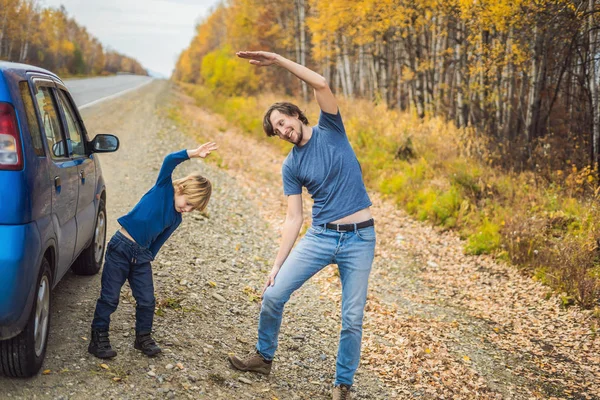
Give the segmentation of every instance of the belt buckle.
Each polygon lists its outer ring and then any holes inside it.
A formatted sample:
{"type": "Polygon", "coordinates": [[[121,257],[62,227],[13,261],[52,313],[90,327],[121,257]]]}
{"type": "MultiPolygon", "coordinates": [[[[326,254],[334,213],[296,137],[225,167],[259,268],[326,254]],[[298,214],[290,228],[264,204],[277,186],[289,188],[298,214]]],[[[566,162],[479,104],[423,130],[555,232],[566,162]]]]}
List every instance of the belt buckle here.
{"type": "Polygon", "coordinates": [[[340,225],[342,224],[336,224],[336,230],[338,233],[342,233],[343,231],[340,230],[340,225]]]}

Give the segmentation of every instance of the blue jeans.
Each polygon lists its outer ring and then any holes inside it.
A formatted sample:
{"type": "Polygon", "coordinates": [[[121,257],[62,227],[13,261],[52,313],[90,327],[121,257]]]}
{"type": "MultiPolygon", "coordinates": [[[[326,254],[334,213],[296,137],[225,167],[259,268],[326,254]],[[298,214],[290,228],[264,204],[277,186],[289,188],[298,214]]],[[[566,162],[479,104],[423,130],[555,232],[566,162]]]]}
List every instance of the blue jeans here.
{"type": "Polygon", "coordinates": [[[376,237],[374,227],[363,228],[352,232],[339,232],[320,226],[312,226],[286,259],[275,279],[274,285],[267,288],[263,296],[259,322],[257,350],[264,359],[272,360],[278,344],[278,338],[284,306],[293,292],[302,286],[308,279],[328,265],[334,263],[338,265],[342,286],[342,327],[336,365],[335,385],[344,384],[349,385],[353,383],[354,375],[359,363],[361,346],[363,315],[367,294],[368,280],[374,256],[375,243],[376,237]]]}
{"type": "Polygon", "coordinates": [[[126,237],[118,230],[107,245],[101,283],[101,293],[96,305],[94,317],[91,328],[104,331],[109,330],[110,316],[117,308],[121,289],[127,279],[128,280],[134,297],[136,301],[136,333],[151,333],[155,306],[154,288],[150,261],[154,260],[150,250],[140,246],[126,237]]]}

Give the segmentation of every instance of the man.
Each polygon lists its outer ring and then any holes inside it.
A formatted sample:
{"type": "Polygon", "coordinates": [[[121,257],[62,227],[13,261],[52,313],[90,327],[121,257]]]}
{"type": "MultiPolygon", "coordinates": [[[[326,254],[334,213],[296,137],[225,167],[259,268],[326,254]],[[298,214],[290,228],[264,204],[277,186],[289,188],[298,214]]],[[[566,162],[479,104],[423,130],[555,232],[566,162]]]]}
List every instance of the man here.
{"type": "Polygon", "coordinates": [[[280,247],[264,288],[258,328],[258,341],[255,351],[245,358],[229,357],[232,366],[239,370],[269,374],[277,345],[283,310],[292,293],[311,277],[329,264],[337,263],[342,283],[342,327],[338,352],[333,393],[333,399],[350,399],[350,390],[360,357],[363,313],[366,301],[368,280],[374,255],[375,239],[374,222],[369,208],[371,203],[365,188],[359,163],[346,135],[336,99],[324,77],[309,69],[274,53],[241,51],[236,53],[239,58],[248,59],[251,64],[259,66],[275,65],[286,69],[313,88],[321,111],[318,124],[311,127],[303,112],[295,105],[288,103],[274,103],[264,115],[263,128],[268,136],[275,136],[294,144],[282,167],[284,192],[289,200],[280,247]],[[302,200],[301,193],[304,185],[314,200],[311,227],[296,247],[292,249],[303,222],[302,200]]]}

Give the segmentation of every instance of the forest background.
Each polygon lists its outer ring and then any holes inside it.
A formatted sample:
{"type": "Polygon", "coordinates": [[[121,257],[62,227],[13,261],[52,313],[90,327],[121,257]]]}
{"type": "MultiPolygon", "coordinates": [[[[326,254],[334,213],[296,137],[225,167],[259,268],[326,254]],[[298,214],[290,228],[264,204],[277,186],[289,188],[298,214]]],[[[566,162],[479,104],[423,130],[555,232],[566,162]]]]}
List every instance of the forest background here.
{"type": "MultiPolygon", "coordinates": [[[[235,50],[271,50],[324,74],[339,97],[346,128],[370,189],[386,194],[420,220],[430,221],[441,229],[455,229],[465,241],[466,254],[492,254],[517,266],[526,275],[542,281],[560,295],[565,306],[577,303],[585,308],[595,307],[600,296],[600,213],[598,209],[598,164],[600,149],[600,126],[598,38],[598,7],[594,0],[327,0],[230,0],[215,8],[197,27],[197,34],[180,56],[173,77],[200,105],[222,114],[248,134],[266,140],[262,131],[261,114],[275,100],[299,101],[314,124],[319,112],[308,88],[282,69],[254,67],[235,57],[235,50]]],[[[288,152],[288,145],[274,141],[274,151],[288,152]]]]}
{"type": "Polygon", "coordinates": [[[65,8],[43,8],[38,0],[0,0],[0,60],[31,64],[50,70],[64,78],[78,76],[108,75],[122,72],[147,75],[147,71],[137,60],[106,48],[82,26],[69,16],[65,8]]]}
{"type": "MultiPolygon", "coordinates": [[[[600,295],[600,213],[598,209],[600,141],[600,77],[598,7],[595,0],[350,0],[293,0],[229,0],[220,4],[197,27],[196,36],[179,58],[173,77],[202,106],[222,114],[250,135],[266,140],[261,128],[262,112],[275,100],[299,101],[313,123],[318,119],[318,109],[308,88],[288,73],[275,69],[258,69],[235,57],[235,51],[245,49],[274,51],[324,74],[341,101],[341,112],[370,189],[389,196],[418,219],[427,220],[442,229],[455,229],[465,241],[466,254],[492,254],[517,266],[526,275],[540,280],[561,296],[565,306],[577,303],[586,308],[597,306],[600,295]]],[[[67,77],[112,74],[119,72],[148,74],[138,61],[106,48],[62,9],[42,8],[37,0],[0,0],[0,59],[37,65],[67,77]]],[[[288,152],[290,146],[273,140],[274,151],[288,152]]]]}

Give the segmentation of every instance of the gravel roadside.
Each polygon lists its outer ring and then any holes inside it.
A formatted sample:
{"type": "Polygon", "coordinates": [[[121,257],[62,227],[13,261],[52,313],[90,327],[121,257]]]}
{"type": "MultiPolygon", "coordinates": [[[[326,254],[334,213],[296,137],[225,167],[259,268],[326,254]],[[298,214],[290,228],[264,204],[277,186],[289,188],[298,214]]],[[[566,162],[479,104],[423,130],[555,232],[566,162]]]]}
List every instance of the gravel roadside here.
{"type": "MultiPolygon", "coordinates": [[[[81,277],[70,274],[64,278],[53,293],[51,330],[44,373],[27,380],[1,378],[0,397],[13,398],[81,399],[196,398],[237,399],[303,399],[328,398],[333,377],[339,329],[338,319],[327,316],[337,314],[337,304],[322,296],[316,283],[307,283],[288,304],[280,341],[280,349],[271,375],[267,377],[239,373],[228,367],[227,354],[233,352],[248,352],[255,341],[260,290],[277,248],[277,234],[240,188],[237,180],[213,164],[193,160],[179,165],[173,177],[180,177],[197,170],[212,180],[214,190],[206,214],[193,213],[185,216],[182,224],[161,250],[153,264],[157,303],[155,322],[155,337],[164,350],[160,356],[149,359],[133,348],[135,302],[127,285],[123,288],[119,307],[111,322],[111,340],[119,355],[115,359],[103,362],[87,353],[90,324],[99,290],[100,276],[81,277]]],[[[116,219],[128,211],[153,184],[164,156],[169,152],[197,145],[196,139],[184,135],[164,115],[171,87],[167,81],[157,81],[137,91],[84,110],[83,116],[91,136],[97,133],[115,133],[122,144],[116,153],[100,155],[107,188],[108,236],[112,235],[118,227],[116,219]]],[[[385,399],[392,396],[374,373],[364,370],[357,377],[357,398],[385,399]]]]}
{"type": "MultiPolygon", "coordinates": [[[[273,373],[268,377],[237,373],[227,365],[227,353],[248,351],[255,341],[260,290],[277,249],[279,230],[285,214],[285,200],[281,188],[280,168],[283,157],[276,149],[243,135],[218,116],[201,109],[168,82],[157,81],[139,90],[82,112],[90,133],[116,133],[122,142],[119,152],[100,156],[107,181],[109,236],[117,229],[116,218],[127,212],[153,183],[165,154],[210,139],[222,146],[211,160],[186,162],[176,169],[176,178],[198,169],[212,180],[215,189],[206,214],[184,215],[184,221],[153,262],[158,307],[155,320],[155,336],[165,353],[150,360],[133,349],[135,303],[127,286],[122,290],[121,304],[112,321],[112,341],[120,355],[105,364],[86,353],[89,327],[99,289],[100,277],[67,276],[54,291],[51,334],[44,373],[28,380],[0,379],[0,398],[83,399],[194,398],[235,399],[327,399],[333,377],[340,324],[339,319],[340,284],[335,266],[330,266],[299,290],[287,304],[273,373]]],[[[489,257],[465,257],[461,241],[452,233],[442,232],[415,221],[386,200],[371,192],[379,240],[365,319],[362,362],[356,377],[355,399],[600,399],[600,339],[595,333],[598,320],[591,311],[561,308],[559,299],[546,295],[548,289],[489,257]]],[[[305,215],[310,215],[310,203],[305,201],[305,215]]]]}
{"type": "MultiPolygon", "coordinates": [[[[464,256],[464,243],[452,232],[443,232],[409,216],[390,201],[371,191],[378,240],[365,318],[361,371],[375,371],[389,392],[375,393],[395,398],[458,399],[600,399],[600,338],[597,334],[600,318],[599,310],[582,310],[577,307],[564,308],[559,298],[551,294],[547,287],[519,273],[515,267],[486,256],[464,256]]],[[[284,157],[277,149],[248,137],[219,116],[198,108],[190,98],[180,93],[171,117],[185,133],[197,135],[200,127],[229,150],[218,163],[238,180],[262,217],[276,229],[281,226],[286,204],[281,192],[280,168],[284,157]]],[[[338,304],[340,300],[339,279],[334,268],[327,268],[313,279],[321,288],[322,296],[338,304]]],[[[305,201],[305,215],[310,215],[310,203],[305,201]]]]}

